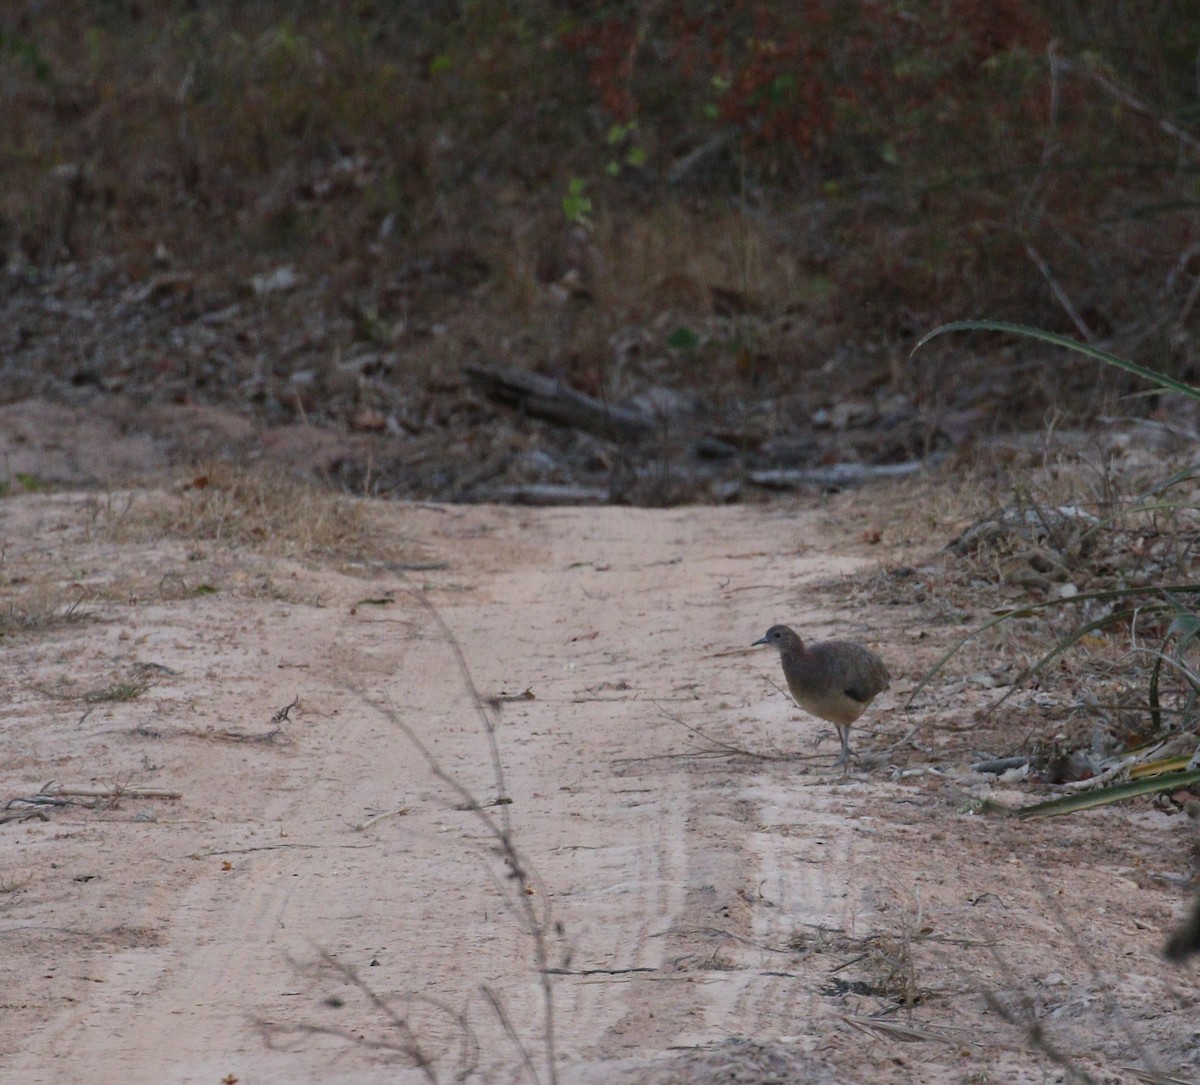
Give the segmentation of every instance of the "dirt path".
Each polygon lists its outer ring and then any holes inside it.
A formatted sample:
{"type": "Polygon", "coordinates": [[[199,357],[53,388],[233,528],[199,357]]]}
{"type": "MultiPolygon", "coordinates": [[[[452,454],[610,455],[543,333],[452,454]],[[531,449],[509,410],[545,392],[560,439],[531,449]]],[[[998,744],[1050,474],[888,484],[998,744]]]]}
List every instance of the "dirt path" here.
{"type": "Polygon", "coordinates": [[[445,567],[409,572],[247,560],[218,548],[114,541],[96,530],[92,498],[29,495],[0,502],[0,530],[10,565],[97,589],[90,620],[7,637],[0,673],[4,697],[2,798],[32,795],[49,779],[65,787],[145,786],[179,791],[178,801],[123,797],[105,809],[69,807],[0,827],[0,928],[4,939],[0,1061],[4,1080],[38,1083],[384,1082],[523,1079],[528,1070],[483,990],[501,1007],[542,1081],[547,1081],[543,997],[530,939],[509,906],[514,886],[478,817],[433,773],[396,721],[418,734],[442,770],[483,800],[498,794],[486,738],[446,640],[404,588],[415,584],[451,627],[483,696],[533,694],[503,704],[497,735],[511,805],[503,808],[556,924],[548,932],[559,1076],[564,1082],[1041,1081],[1062,1072],[996,1009],[1037,1023],[1070,1064],[1108,1081],[1134,1080],[1127,1066],[1198,1074],[1193,973],[1166,969],[1157,952],[1184,903],[1151,873],[1184,869],[1191,825],[1145,807],[1032,825],[975,816],[962,787],[930,773],[892,779],[886,766],[928,766],[929,755],[893,745],[910,727],[898,706],[933,650],[887,608],[816,613],[808,586],[878,560],[824,512],[738,509],[541,511],[390,506],[378,514],[445,567]],[[775,620],[874,642],[897,678],[856,739],[875,767],[843,782],[832,769],[837,741],[794,712],[778,690],[774,653],[743,648],[775,620]],[[767,760],[721,749],[689,729],[743,749],[792,757],[767,760]],[[149,685],[132,700],[102,699],[126,681],[149,685]],[[408,1040],[372,996],[409,1022],[408,1040]],[[411,1039],[433,1062],[414,1068],[411,1039]],[[271,716],[298,696],[286,722],[271,716]]]}

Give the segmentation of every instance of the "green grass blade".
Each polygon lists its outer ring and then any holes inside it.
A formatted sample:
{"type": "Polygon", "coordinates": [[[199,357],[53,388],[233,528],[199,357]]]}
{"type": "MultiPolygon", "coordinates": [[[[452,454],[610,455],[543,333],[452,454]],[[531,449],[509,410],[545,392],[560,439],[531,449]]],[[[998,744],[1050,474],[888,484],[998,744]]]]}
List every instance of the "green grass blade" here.
{"type": "Polygon", "coordinates": [[[1116,622],[1120,622],[1132,618],[1140,611],[1144,613],[1165,607],[1165,603],[1115,611],[1104,617],[1093,621],[1077,629],[1067,637],[1057,642],[1053,648],[1034,663],[1027,667],[1013,682],[1007,691],[987,710],[989,714],[997,709],[1031,677],[1090,633],[1116,622]]]}
{"type": "Polygon", "coordinates": [[[1175,486],[1185,482],[1194,480],[1200,473],[1200,464],[1194,464],[1179,471],[1158,483],[1149,491],[1149,495],[1158,496],[1175,486]]]}
{"type": "MultiPolygon", "coordinates": [[[[1012,608],[1001,613],[962,637],[930,667],[913,689],[906,703],[906,708],[910,708],[916,697],[944,666],[955,655],[970,641],[1003,622],[1013,618],[1032,617],[1039,611],[1053,607],[1061,607],[1096,600],[1117,599],[1147,594],[1147,589],[1143,587],[1107,589],[1101,591],[1082,593],[1070,597],[1053,599],[1012,608]]],[[[1160,593],[1200,594],[1200,584],[1176,584],[1157,588],[1160,593]]]]}
{"type": "Polygon", "coordinates": [[[1150,710],[1152,728],[1156,734],[1162,732],[1162,716],[1159,695],[1159,685],[1162,661],[1162,656],[1158,655],[1155,659],[1150,675],[1148,691],[1148,703],[1150,710]]]}
{"type": "Polygon", "coordinates": [[[1093,791],[1069,795],[1018,809],[1015,814],[1023,820],[1035,819],[1066,814],[1107,805],[1150,794],[1155,794],[1200,783],[1200,770],[1187,771],[1162,775],[1109,788],[1101,788],[1093,791]]]}
{"type": "Polygon", "coordinates": [[[980,320],[954,322],[937,327],[922,337],[913,349],[910,356],[935,337],[954,331],[971,330],[995,331],[1013,334],[1042,341],[1078,352],[1141,377],[1162,388],[1173,390],[1194,399],[1200,399],[1200,388],[1193,387],[1166,375],[1110,353],[1061,335],[1029,326],[996,321],[980,320]]]}

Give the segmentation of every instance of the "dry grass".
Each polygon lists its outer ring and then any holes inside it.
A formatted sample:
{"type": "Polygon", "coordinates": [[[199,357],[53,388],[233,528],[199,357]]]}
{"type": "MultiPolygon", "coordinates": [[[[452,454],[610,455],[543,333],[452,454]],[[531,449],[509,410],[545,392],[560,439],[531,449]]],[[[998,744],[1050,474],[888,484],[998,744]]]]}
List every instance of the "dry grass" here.
{"type": "Polygon", "coordinates": [[[121,681],[104,688],[91,691],[85,694],[83,698],[85,702],[90,704],[117,703],[134,700],[142,695],[149,687],[149,683],[142,681],[121,681]]]}
{"type": "MultiPolygon", "coordinates": [[[[414,4],[348,8],[270,3],[122,11],[71,2],[27,13],[0,56],[0,78],[11,102],[14,181],[0,195],[0,236],[33,266],[116,255],[132,283],[153,286],[165,263],[197,308],[222,309],[253,273],[293,264],[309,285],[263,302],[279,327],[310,329],[300,340],[232,347],[225,394],[245,407],[244,388],[272,347],[316,371],[350,348],[405,346],[389,364],[406,376],[434,381],[480,350],[559,370],[620,366],[612,338],[634,339],[670,383],[726,392],[733,374],[746,390],[810,388],[827,361],[858,390],[883,378],[943,397],[990,397],[995,410],[1035,419],[1054,396],[1094,403],[1094,374],[1071,386],[1071,369],[997,381],[995,357],[968,362],[948,348],[908,377],[897,360],[913,333],[968,311],[1064,327],[1056,289],[1103,335],[1115,331],[1167,350],[1181,369],[1195,363],[1188,231],[1163,229],[1160,218],[1188,200],[1194,141],[1168,138],[1146,113],[1169,116],[1193,99],[1192,59],[1176,52],[1194,15],[1130,19],[1126,34],[1024,1],[1011,6],[1005,34],[992,34],[987,4],[968,19],[929,3],[887,15],[822,3],[834,24],[778,5],[698,5],[682,30],[677,4],[647,7],[627,73],[608,50],[569,44],[574,33],[618,32],[625,18],[600,9],[565,16],[552,6],[467,5],[447,16],[414,4]],[[816,81],[799,100],[741,86],[743,113],[694,49],[709,30],[729,44],[721,65],[758,59],[757,76],[816,81]],[[612,170],[607,90],[632,93],[644,166],[612,170]],[[1096,69],[1137,91],[1146,108],[1119,108],[1082,59],[1052,69],[1041,46],[1053,40],[1062,56],[1106,56],[1096,69]],[[561,203],[571,181],[587,185],[592,232],[579,239],[561,203]],[[665,340],[677,319],[716,343],[697,352],[669,350],[665,340]],[[762,44],[831,35],[806,63],[762,44]],[[713,139],[722,149],[695,169],[676,174],[681,160],[713,139]],[[723,307],[761,309],[766,328],[748,315],[714,321],[714,287],[723,307]],[[862,348],[887,343],[893,368],[869,365],[862,348]],[[1052,284],[1025,250],[1033,243],[1049,259],[1052,284]],[[842,100],[836,85],[875,87],[842,100]],[[789,138],[776,105],[800,124],[789,138]],[[841,101],[830,117],[806,116],[841,101]]],[[[343,421],[358,406],[320,393],[312,406],[343,421]]],[[[153,388],[161,365],[157,343],[138,374],[153,388]]],[[[64,367],[63,350],[37,364],[64,367]]]]}
{"type": "Polygon", "coordinates": [[[33,871],[9,876],[0,876],[0,895],[4,895],[17,892],[31,884],[35,876],[33,871]]]}
{"type": "Polygon", "coordinates": [[[10,575],[7,584],[0,584],[0,637],[22,634],[41,634],[70,623],[83,620],[87,614],[81,607],[85,597],[70,585],[58,583],[42,577],[31,583],[20,576],[14,577],[10,575]]]}
{"type": "Polygon", "coordinates": [[[367,564],[378,568],[419,559],[422,550],[415,541],[389,531],[369,502],[344,495],[268,468],[245,468],[219,464],[198,472],[175,492],[152,491],[114,501],[111,497],[91,502],[92,519],[103,536],[113,542],[172,540],[220,550],[242,550],[275,558],[332,559],[350,567],[367,564]]]}
{"type": "Polygon", "coordinates": [[[902,624],[921,628],[926,666],[932,666],[965,637],[970,637],[918,691],[915,706],[954,711],[970,751],[998,754],[1033,753],[1049,779],[1072,778],[1069,763],[1076,752],[1124,749],[1158,736],[1197,728],[1196,698],[1186,668],[1195,669],[1196,644],[1191,632],[1200,626],[1200,595],[1162,593],[1163,586],[1200,584],[1200,511],[1191,480],[1156,496],[1152,487],[1171,473],[1169,457],[1096,456],[1095,440],[1079,449],[1049,442],[1038,465],[1020,461],[1012,468],[967,467],[957,486],[911,484],[911,500],[897,503],[897,514],[881,531],[907,558],[845,584],[826,585],[825,591],[910,615],[902,624]]]}
{"type": "Polygon", "coordinates": [[[215,467],[198,474],[184,486],[177,498],[152,511],[147,522],[172,538],[231,547],[243,547],[278,556],[304,556],[332,553],[364,542],[365,518],[352,502],[276,473],[215,467]]]}
{"type": "MultiPolygon", "coordinates": [[[[0,541],[0,636],[38,635],[87,616],[87,604],[135,605],[193,598],[227,590],[257,598],[268,597],[304,605],[321,603],[304,595],[303,579],[281,576],[279,559],[331,566],[348,575],[373,576],[420,562],[426,554],[421,545],[392,526],[394,519],[369,503],[267,470],[220,466],[194,476],[180,489],[80,495],[25,496],[6,499],[34,503],[10,506],[9,537],[0,541]]],[[[91,695],[97,700],[127,700],[143,692],[136,684],[119,683],[91,695]]]]}

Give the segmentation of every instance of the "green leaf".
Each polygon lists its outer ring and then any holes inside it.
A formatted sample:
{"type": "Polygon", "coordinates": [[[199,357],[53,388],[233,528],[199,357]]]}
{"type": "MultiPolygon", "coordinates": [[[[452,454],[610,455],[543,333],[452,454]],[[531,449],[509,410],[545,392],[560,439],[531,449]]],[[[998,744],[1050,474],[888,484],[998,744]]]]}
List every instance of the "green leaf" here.
{"type": "Polygon", "coordinates": [[[788,101],[798,88],[799,82],[795,73],[785,72],[776,77],[770,85],[770,99],[774,102],[788,101]]]}
{"type": "Polygon", "coordinates": [[[33,42],[19,36],[0,31],[0,56],[12,55],[25,62],[33,72],[35,80],[41,83],[52,83],[52,68],[33,42]]]}
{"type": "Polygon", "coordinates": [[[610,128],[607,134],[606,139],[608,146],[612,147],[626,140],[636,128],[636,122],[631,122],[624,124],[613,124],[610,128]]]}
{"type": "Polygon", "coordinates": [[[568,186],[568,191],[562,202],[562,208],[565,216],[571,221],[587,227],[592,209],[592,202],[585,192],[587,182],[583,179],[577,177],[569,179],[568,186]]]}
{"type": "Polygon", "coordinates": [[[700,342],[700,336],[690,328],[680,326],[668,337],[667,344],[674,349],[689,352],[696,349],[700,342]]]}

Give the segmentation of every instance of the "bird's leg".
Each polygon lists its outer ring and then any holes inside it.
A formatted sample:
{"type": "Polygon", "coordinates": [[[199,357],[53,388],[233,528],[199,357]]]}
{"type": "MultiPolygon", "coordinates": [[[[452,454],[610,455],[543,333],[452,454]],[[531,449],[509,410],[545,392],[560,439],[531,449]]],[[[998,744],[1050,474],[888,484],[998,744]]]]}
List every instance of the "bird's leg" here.
{"type": "Polygon", "coordinates": [[[851,754],[849,744],[849,727],[838,724],[834,724],[837,730],[841,741],[841,752],[837,764],[844,767],[848,765],[851,754]]]}

